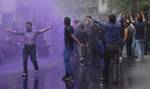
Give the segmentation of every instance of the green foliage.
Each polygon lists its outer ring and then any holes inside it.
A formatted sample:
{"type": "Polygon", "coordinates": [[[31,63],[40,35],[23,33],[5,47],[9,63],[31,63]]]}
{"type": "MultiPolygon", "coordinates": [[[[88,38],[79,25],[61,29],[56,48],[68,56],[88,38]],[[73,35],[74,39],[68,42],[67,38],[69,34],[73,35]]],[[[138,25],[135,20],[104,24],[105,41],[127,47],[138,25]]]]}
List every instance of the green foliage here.
{"type": "Polygon", "coordinates": [[[124,10],[123,11],[125,12],[135,10],[136,6],[137,6],[137,11],[140,10],[142,10],[148,7],[149,7],[150,3],[150,0],[114,0],[110,0],[110,5],[112,8],[116,8],[120,11],[124,10]],[[136,2],[137,1],[137,5],[136,2]]]}

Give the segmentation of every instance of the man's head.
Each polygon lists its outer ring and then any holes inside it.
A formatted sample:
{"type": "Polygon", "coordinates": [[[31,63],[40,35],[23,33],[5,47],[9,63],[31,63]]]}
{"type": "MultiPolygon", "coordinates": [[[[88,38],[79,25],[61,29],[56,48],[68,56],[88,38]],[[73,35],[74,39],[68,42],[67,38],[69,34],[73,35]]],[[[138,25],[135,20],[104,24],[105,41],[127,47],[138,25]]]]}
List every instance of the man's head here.
{"type": "Polygon", "coordinates": [[[28,21],[27,21],[25,25],[27,30],[28,31],[32,31],[32,22],[28,21]]]}
{"type": "Polygon", "coordinates": [[[142,22],[143,20],[142,16],[140,16],[137,18],[138,22],[142,22]]]}
{"type": "Polygon", "coordinates": [[[109,22],[115,24],[116,22],[116,16],[113,14],[109,16],[109,22]]]}
{"type": "Polygon", "coordinates": [[[71,19],[69,17],[65,17],[64,20],[64,24],[65,26],[69,26],[71,23],[71,19]]]}

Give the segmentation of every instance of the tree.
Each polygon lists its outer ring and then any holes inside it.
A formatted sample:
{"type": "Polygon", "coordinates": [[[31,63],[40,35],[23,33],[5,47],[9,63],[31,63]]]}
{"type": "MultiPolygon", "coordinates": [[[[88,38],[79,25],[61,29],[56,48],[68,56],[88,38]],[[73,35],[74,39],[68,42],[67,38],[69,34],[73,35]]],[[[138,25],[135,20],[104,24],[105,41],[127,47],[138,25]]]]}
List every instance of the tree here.
{"type": "Polygon", "coordinates": [[[132,10],[137,11],[142,10],[146,8],[149,8],[150,1],[148,0],[110,0],[110,6],[113,8],[120,8],[118,9],[119,11],[122,10],[120,11],[124,10],[125,12],[128,11],[134,11],[132,10]]]}

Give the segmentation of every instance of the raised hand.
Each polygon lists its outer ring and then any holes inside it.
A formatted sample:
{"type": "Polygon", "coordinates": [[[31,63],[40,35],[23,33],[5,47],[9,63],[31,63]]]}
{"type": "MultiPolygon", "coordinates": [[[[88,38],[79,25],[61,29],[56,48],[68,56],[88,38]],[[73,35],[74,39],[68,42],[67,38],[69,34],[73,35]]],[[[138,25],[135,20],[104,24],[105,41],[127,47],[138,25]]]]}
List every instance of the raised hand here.
{"type": "Polygon", "coordinates": [[[129,15],[132,16],[132,14],[133,13],[129,12],[129,15]]]}
{"type": "Polygon", "coordinates": [[[84,47],[86,46],[80,43],[79,45],[82,47],[84,47]]]}
{"type": "Polygon", "coordinates": [[[143,16],[144,16],[144,12],[142,11],[139,13],[143,16]]]}
{"type": "Polygon", "coordinates": [[[51,25],[46,28],[48,29],[52,29],[53,27],[53,25],[51,25]]]}
{"type": "Polygon", "coordinates": [[[7,29],[4,30],[8,32],[12,31],[12,30],[7,28],[7,29]]]}

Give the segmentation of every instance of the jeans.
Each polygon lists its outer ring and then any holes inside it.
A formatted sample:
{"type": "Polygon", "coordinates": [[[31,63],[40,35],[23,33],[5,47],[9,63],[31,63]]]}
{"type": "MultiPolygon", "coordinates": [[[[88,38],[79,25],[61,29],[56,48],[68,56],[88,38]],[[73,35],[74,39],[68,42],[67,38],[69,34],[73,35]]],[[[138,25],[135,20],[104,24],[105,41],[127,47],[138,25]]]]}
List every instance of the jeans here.
{"type": "Polygon", "coordinates": [[[36,47],[37,46],[33,45],[28,46],[30,45],[25,45],[23,49],[23,72],[26,73],[28,72],[27,66],[28,62],[28,57],[30,56],[32,62],[34,66],[34,68],[37,72],[39,68],[38,65],[36,58],[36,47]]]}
{"type": "Polygon", "coordinates": [[[144,40],[136,40],[136,47],[138,58],[139,61],[143,61],[144,57],[144,40]]]}
{"type": "Polygon", "coordinates": [[[64,57],[65,71],[66,75],[72,75],[72,71],[70,63],[70,59],[71,55],[72,52],[74,47],[73,48],[73,43],[72,45],[70,44],[66,44],[65,46],[64,53],[64,57]]]}

